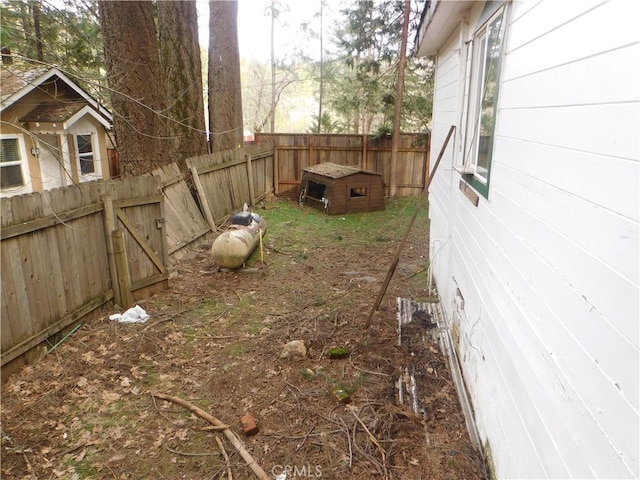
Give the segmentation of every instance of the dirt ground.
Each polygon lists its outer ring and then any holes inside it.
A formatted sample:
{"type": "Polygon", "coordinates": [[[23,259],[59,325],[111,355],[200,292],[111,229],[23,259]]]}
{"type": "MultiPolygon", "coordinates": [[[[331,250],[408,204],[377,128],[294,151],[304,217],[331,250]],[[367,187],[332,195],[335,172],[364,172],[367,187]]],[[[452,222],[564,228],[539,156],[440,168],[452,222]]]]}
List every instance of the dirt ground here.
{"type": "Polygon", "coordinates": [[[487,479],[479,454],[472,447],[447,364],[438,346],[418,323],[405,330],[402,346],[397,346],[396,297],[429,302],[426,279],[428,228],[423,211],[410,234],[393,277],[369,328],[366,323],[416,201],[393,202],[382,212],[330,218],[290,202],[268,202],[261,211],[270,226],[264,244],[264,263],[257,250],[242,271],[225,271],[214,264],[208,252],[215,234],[204,237],[175,264],[176,272],[169,289],[139,304],[152,316],[145,324],[123,324],[108,320],[114,309],[104,309],[35,365],[26,367],[2,386],[2,478],[11,479],[248,479],[257,478],[225,433],[180,404],[156,397],[159,393],[186,400],[230,427],[268,478],[387,479],[487,479]],[[399,404],[396,382],[409,364],[419,368],[418,415],[409,404],[399,404]],[[303,357],[283,356],[286,343],[302,339],[307,351],[303,357]],[[239,419],[248,414],[256,418],[258,434],[246,437],[239,419]],[[349,351],[345,358],[329,358],[337,346],[349,351]]]}

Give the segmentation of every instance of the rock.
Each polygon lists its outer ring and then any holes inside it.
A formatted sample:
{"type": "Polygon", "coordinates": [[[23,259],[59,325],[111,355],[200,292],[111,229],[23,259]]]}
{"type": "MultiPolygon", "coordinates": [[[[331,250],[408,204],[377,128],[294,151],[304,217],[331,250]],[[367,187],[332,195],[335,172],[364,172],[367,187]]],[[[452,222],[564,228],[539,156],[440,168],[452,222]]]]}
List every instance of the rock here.
{"type": "Polygon", "coordinates": [[[340,403],[347,404],[351,402],[351,398],[347,390],[343,387],[339,385],[332,387],[331,392],[333,395],[340,403]]]}
{"type": "Polygon", "coordinates": [[[285,358],[298,359],[302,359],[306,358],[307,354],[307,349],[305,345],[303,340],[295,340],[289,342],[285,345],[281,354],[280,353],[280,358],[287,359],[285,358]]]}

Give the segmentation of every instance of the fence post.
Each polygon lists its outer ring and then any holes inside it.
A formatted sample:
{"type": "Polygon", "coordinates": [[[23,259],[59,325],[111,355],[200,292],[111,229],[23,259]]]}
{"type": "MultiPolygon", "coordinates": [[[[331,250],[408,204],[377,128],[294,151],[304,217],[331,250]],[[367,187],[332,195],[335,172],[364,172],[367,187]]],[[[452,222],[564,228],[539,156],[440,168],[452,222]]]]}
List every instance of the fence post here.
{"type": "Polygon", "coordinates": [[[370,170],[368,167],[367,153],[368,141],[368,137],[366,133],[363,133],[362,138],[362,159],[361,168],[365,170],[370,170]]]}
{"type": "Polygon", "coordinates": [[[429,178],[430,174],[430,142],[431,136],[428,132],[425,136],[425,153],[424,158],[423,179],[423,183],[422,187],[424,188],[429,178]]]}
{"type": "Polygon", "coordinates": [[[112,232],[112,236],[115,262],[117,273],[117,281],[119,288],[120,298],[117,299],[120,306],[124,309],[128,308],[133,304],[131,288],[131,281],[124,239],[124,231],[121,229],[117,229],[112,232]]]}
{"type": "Polygon", "coordinates": [[[121,305],[121,299],[120,286],[118,282],[117,268],[114,253],[114,248],[113,239],[110,233],[115,230],[115,215],[113,201],[109,195],[104,195],[102,199],[104,210],[104,220],[107,252],[108,258],[109,270],[111,282],[114,293],[114,298],[117,304],[121,305]]]}
{"type": "Polygon", "coordinates": [[[249,188],[250,206],[255,206],[255,200],[253,180],[252,164],[251,159],[251,154],[245,154],[247,172],[248,186],[249,188]]]}
{"type": "Polygon", "coordinates": [[[167,238],[167,231],[165,203],[165,198],[163,190],[161,186],[161,178],[157,175],[158,181],[158,190],[160,195],[162,195],[160,206],[160,218],[156,220],[156,226],[161,230],[162,240],[162,249],[161,256],[163,265],[168,269],[169,263],[169,256],[167,238]]]}
{"type": "Polygon", "coordinates": [[[274,191],[274,195],[279,195],[279,171],[278,152],[278,148],[276,143],[274,141],[273,152],[273,171],[274,191]]]}

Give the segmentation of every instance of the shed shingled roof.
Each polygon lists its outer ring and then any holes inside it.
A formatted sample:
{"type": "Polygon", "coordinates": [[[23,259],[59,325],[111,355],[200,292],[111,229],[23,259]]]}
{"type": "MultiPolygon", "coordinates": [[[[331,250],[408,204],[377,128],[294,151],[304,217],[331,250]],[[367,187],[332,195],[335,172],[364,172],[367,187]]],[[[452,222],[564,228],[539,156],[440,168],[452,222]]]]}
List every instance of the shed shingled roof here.
{"type": "Polygon", "coordinates": [[[303,168],[304,171],[321,175],[336,179],[359,173],[364,173],[376,175],[380,175],[377,173],[359,169],[355,167],[335,164],[330,162],[326,162],[313,166],[303,168]]]}

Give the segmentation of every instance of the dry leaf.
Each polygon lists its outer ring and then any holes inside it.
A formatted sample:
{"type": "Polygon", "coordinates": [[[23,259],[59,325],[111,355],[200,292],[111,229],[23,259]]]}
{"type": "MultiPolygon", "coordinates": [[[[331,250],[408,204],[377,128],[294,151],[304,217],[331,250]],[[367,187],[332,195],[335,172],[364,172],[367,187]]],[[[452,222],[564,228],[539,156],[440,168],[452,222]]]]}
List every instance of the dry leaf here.
{"type": "Polygon", "coordinates": [[[102,392],[102,399],[105,404],[109,404],[119,400],[121,397],[121,395],[115,392],[110,392],[106,390],[102,392]]]}
{"type": "Polygon", "coordinates": [[[87,452],[86,448],[85,448],[81,450],[81,452],[76,455],[77,456],[71,457],[77,462],[81,462],[84,458],[85,457],[87,452]]]}

